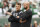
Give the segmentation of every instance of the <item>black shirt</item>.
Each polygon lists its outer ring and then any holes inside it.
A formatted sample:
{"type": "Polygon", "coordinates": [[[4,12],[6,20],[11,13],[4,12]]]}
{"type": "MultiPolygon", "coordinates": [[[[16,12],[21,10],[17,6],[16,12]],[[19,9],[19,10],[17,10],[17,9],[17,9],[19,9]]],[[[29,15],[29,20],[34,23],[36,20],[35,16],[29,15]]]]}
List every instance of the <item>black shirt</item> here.
{"type": "Polygon", "coordinates": [[[19,22],[19,19],[21,19],[16,17],[21,15],[20,14],[23,12],[21,11],[17,11],[19,12],[15,11],[11,14],[13,15],[9,17],[8,20],[10,22],[19,22]]]}
{"type": "Polygon", "coordinates": [[[26,20],[26,22],[24,23],[22,23],[22,27],[30,27],[31,22],[32,18],[32,12],[29,8],[29,10],[25,11],[22,16],[22,20],[26,20]]]}

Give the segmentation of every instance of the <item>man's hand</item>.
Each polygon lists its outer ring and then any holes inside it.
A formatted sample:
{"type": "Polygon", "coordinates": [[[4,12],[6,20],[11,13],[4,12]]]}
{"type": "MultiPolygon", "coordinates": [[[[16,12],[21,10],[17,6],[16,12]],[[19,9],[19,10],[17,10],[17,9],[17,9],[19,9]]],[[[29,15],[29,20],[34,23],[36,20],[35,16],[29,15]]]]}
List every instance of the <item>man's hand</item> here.
{"type": "Polygon", "coordinates": [[[20,19],[20,23],[25,23],[26,21],[27,20],[22,21],[22,19],[20,19]]]}
{"type": "Polygon", "coordinates": [[[9,12],[5,12],[9,15],[13,15],[9,12]]]}
{"type": "Polygon", "coordinates": [[[16,17],[19,18],[19,16],[16,17]]]}
{"type": "Polygon", "coordinates": [[[21,17],[19,22],[22,23],[22,19],[21,17]]]}
{"type": "Polygon", "coordinates": [[[27,21],[25,20],[21,22],[25,23],[27,21]]]}

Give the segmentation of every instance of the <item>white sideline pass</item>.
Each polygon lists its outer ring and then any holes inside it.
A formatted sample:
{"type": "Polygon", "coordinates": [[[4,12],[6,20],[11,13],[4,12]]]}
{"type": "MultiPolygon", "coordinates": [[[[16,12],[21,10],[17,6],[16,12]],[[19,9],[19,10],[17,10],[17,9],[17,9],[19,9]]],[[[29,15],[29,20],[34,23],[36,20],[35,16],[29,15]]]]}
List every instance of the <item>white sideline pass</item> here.
{"type": "Polygon", "coordinates": [[[37,13],[39,11],[36,9],[34,9],[34,13],[37,13]]]}

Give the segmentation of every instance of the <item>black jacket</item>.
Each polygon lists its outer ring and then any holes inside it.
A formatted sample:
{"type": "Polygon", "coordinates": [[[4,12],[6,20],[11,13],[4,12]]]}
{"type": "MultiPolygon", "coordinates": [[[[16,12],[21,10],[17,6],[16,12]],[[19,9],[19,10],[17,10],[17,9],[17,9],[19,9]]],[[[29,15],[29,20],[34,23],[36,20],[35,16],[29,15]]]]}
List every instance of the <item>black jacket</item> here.
{"type": "Polygon", "coordinates": [[[32,16],[32,11],[30,9],[26,11],[23,13],[22,19],[25,20],[27,21],[24,23],[22,23],[22,27],[30,27],[32,16]]]}
{"type": "Polygon", "coordinates": [[[9,17],[8,20],[10,23],[11,21],[11,27],[19,27],[20,24],[19,23],[20,18],[19,17],[17,20],[16,15],[17,12],[17,16],[21,16],[19,15],[23,12],[22,11],[18,11],[18,12],[15,11],[11,14],[13,15],[9,17]]]}

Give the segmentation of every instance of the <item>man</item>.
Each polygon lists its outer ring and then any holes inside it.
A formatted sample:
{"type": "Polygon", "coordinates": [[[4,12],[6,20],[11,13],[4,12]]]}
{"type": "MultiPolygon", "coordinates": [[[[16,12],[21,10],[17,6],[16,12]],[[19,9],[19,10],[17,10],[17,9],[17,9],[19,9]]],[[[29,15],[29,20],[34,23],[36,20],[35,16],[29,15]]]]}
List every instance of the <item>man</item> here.
{"type": "Polygon", "coordinates": [[[32,2],[30,0],[29,4],[31,5],[29,6],[31,10],[32,6],[32,2]]]}
{"type": "MultiPolygon", "coordinates": [[[[27,3],[23,3],[24,8],[23,6],[22,10],[24,13],[25,9],[27,3]]],[[[28,6],[29,8],[29,3],[28,6]]]]}
{"type": "Polygon", "coordinates": [[[20,24],[18,24],[22,21],[20,21],[20,17],[19,17],[22,12],[21,10],[20,12],[21,5],[22,4],[18,3],[16,5],[16,11],[15,11],[11,14],[12,13],[8,13],[11,15],[8,19],[9,22],[11,22],[11,27],[19,27],[20,24]]]}
{"type": "Polygon", "coordinates": [[[32,19],[32,11],[29,9],[29,2],[24,2],[24,4],[26,4],[24,5],[25,6],[25,9],[26,11],[24,11],[23,15],[22,15],[22,21],[21,22],[22,24],[21,24],[21,27],[30,27],[30,24],[31,24],[31,19],[32,19]],[[26,6],[25,5],[26,5],[26,6]]]}

